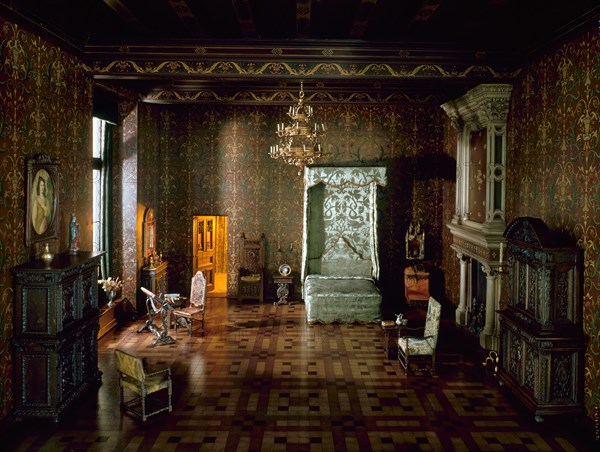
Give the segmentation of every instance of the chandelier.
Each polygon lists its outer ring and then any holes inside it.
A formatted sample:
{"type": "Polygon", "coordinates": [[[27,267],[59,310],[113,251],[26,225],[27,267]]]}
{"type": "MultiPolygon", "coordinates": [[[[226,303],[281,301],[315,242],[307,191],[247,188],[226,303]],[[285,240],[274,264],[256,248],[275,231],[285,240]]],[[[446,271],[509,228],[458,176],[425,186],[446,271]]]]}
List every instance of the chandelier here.
{"type": "Polygon", "coordinates": [[[277,124],[277,129],[276,133],[279,138],[278,144],[270,147],[269,155],[275,159],[280,159],[287,164],[298,166],[299,168],[298,174],[300,175],[304,166],[312,164],[324,155],[319,141],[323,138],[326,132],[324,124],[311,123],[313,114],[312,107],[304,104],[304,97],[303,84],[301,81],[301,87],[298,102],[296,106],[290,106],[287,114],[291,120],[288,125],[281,123],[277,124]]]}

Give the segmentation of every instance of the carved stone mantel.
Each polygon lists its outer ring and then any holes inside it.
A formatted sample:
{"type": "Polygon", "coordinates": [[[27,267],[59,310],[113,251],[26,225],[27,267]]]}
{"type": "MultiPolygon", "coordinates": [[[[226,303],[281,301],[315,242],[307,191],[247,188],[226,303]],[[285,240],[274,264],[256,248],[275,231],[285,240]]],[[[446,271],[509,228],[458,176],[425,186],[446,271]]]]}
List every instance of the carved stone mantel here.
{"type": "Polygon", "coordinates": [[[451,222],[447,225],[453,237],[452,247],[460,261],[460,300],[456,312],[456,323],[465,327],[470,321],[469,315],[472,290],[469,271],[472,265],[481,265],[486,276],[485,325],[480,336],[480,343],[485,349],[498,350],[498,317],[496,313],[499,307],[502,280],[499,275],[502,250],[505,242],[503,235],[506,225],[505,220],[506,178],[506,126],[512,86],[508,84],[482,84],[466,93],[463,97],[446,103],[441,106],[449,117],[453,126],[457,131],[457,159],[455,213],[451,222]],[[480,157],[472,154],[472,134],[485,129],[485,163],[485,217],[483,221],[472,218],[472,211],[475,201],[470,198],[472,174],[472,161],[480,157]]]}
{"type": "Polygon", "coordinates": [[[456,225],[451,223],[447,225],[453,235],[453,241],[451,248],[455,251],[460,262],[460,298],[459,305],[456,310],[456,324],[463,326],[469,325],[470,319],[469,315],[472,296],[471,290],[470,271],[470,265],[481,265],[483,271],[486,275],[486,308],[485,325],[480,336],[480,345],[484,348],[490,350],[498,350],[498,334],[499,328],[497,312],[500,307],[499,303],[503,283],[500,271],[502,264],[500,260],[500,243],[503,243],[503,237],[495,234],[485,234],[478,230],[465,225],[456,225]]]}

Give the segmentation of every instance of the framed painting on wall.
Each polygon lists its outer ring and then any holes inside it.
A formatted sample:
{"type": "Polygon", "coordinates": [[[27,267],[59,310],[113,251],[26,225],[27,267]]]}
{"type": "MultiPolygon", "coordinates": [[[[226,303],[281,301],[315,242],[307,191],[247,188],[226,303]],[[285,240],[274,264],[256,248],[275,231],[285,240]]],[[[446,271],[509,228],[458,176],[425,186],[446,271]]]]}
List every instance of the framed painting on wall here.
{"type": "Polygon", "coordinates": [[[154,255],[156,247],[156,224],[154,216],[153,209],[147,208],[144,215],[143,232],[144,253],[144,257],[149,257],[154,255]]]}
{"type": "Polygon", "coordinates": [[[39,154],[27,160],[26,215],[26,223],[25,240],[27,247],[31,244],[58,237],[59,213],[59,177],[58,172],[59,160],[44,154],[39,154]]]}

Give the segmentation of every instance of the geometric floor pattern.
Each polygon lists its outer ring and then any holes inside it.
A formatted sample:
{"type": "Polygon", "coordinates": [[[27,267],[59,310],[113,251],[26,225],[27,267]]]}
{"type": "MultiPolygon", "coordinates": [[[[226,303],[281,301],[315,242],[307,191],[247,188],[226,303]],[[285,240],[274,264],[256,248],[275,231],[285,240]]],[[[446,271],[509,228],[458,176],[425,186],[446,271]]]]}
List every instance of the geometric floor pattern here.
{"type": "MultiPolygon", "coordinates": [[[[593,450],[596,445],[577,432],[577,423],[552,419],[540,424],[502,389],[482,362],[485,356],[472,337],[456,328],[452,319],[442,322],[437,357],[437,375],[432,377],[427,374],[406,376],[396,359],[384,355],[384,336],[378,324],[307,325],[303,303],[279,306],[214,298],[207,301],[206,336],[188,336],[184,328],[170,334],[177,340],[171,345],[148,347],[156,337],[148,331],[136,333],[144,319],[137,320],[110,332],[99,341],[99,365],[103,375],[101,385],[78,400],[58,424],[43,420],[23,420],[16,424],[9,438],[3,441],[3,450],[92,451],[365,451],[424,450],[505,451],[554,450],[577,451],[593,450]],[[146,358],[151,367],[170,366],[173,373],[173,410],[149,418],[145,423],[120,412],[114,354],[116,347],[146,358]]],[[[420,321],[416,312],[412,321],[420,321]]]]}

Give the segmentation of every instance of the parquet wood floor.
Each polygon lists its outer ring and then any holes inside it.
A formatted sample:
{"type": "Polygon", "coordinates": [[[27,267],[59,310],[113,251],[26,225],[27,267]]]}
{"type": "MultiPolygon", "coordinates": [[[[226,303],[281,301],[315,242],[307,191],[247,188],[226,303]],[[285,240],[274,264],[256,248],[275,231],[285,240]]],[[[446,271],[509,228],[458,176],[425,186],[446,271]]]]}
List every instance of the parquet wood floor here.
{"type": "MultiPolygon", "coordinates": [[[[206,336],[189,337],[183,328],[177,332],[175,345],[148,347],[155,337],[149,332],[136,333],[143,320],[134,321],[109,333],[99,341],[99,365],[103,375],[101,386],[78,400],[67,416],[57,424],[42,420],[24,420],[17,423],[2,442],[3,450],[89,451],[310,451],[469,450],[496,451],[555,450],[578,451],[593,450],[592,438],[583,437],[573,419],[548,420],[540,425],[497,384],[489,368],[482,365],[485,355],[474,338],[456,328],[452,319],[443,320],[438,351],[438,376],[421,375],[406,376],[396,360],[384,356],[384,337],[378,325],[306,325],[304,303],[277,306],[216,298],[208,300],[206,336]],[[114,365],[114,351],[116,347],[146,357],[152,366],[170,366],[174,376],[173,412],[156,415],[144,423],[119,411],[118,380],[114,365]]],[[[418,322],[419,312],[412,314],[412,322],[418,322]]]]}

